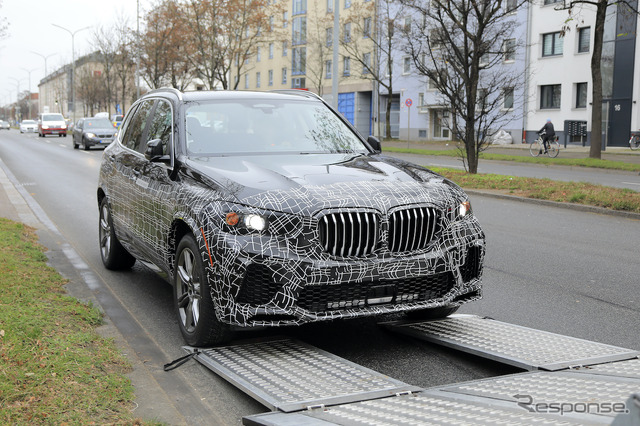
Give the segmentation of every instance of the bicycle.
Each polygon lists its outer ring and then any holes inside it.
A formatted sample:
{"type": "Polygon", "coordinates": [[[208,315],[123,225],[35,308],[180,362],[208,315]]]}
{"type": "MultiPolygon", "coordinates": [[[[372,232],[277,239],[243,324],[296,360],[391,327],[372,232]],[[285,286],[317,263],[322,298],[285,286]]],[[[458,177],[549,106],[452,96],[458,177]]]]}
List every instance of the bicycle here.
{"type": "MultiPolygon", "coordinates": [[[[540,133],[537,140],[536,140],[530,144],[530,153],[533,157],[537,157],[544,153],[544,149],[543,138],[544,133],[540,133]]],[[[548,146],[548,149],[546,153],[550,158],[554,158],[558,156],[560,148],[558,141],[558,137],[556,134],[552,139],[547,142],[548,146]]]]}
{"type": "Polygon", "coordinates": [[[629,146],[631,150],[637,150],[640,146],[640,132],[632,132],[631,135],[629,142],[629,146]]]}

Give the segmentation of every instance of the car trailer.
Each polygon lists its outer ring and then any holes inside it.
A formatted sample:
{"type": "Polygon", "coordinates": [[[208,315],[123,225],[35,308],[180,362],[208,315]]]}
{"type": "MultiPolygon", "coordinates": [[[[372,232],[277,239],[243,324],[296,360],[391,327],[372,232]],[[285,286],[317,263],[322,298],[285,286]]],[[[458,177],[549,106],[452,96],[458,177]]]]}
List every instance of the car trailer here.
{"type": "Polygon", "coordinates": [[[475,315],[453,315],[444,319],[428,321],[397,321],[382,323],[388,330],[521,368],[526,372],[424,389],[401,382],[302,342],[290,339],[281,339],[204,349],[185,346],[185,350],[199,362],[267,407],[273,412],[243,417],[243,424],[275,426],[441,424],[485,425],[494,424],[594,425],[611,424],[619,426],[640,425],[640,352],[510,324],[475,315]]]}

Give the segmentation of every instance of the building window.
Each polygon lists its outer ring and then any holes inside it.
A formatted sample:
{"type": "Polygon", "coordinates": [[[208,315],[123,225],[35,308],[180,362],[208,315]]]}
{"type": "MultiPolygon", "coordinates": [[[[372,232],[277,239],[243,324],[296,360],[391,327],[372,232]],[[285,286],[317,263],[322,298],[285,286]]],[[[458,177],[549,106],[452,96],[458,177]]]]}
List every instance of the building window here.
{"type": "Polygon", "coordinates": [[[512,12],[516,10],[518,0],[507,0],[506,2],[505,9],[507,13],[512,12]]]}
{"type": "Polygon", "coordinates": [[[268,84],[269,86],[273,86],[273,70],[269,70],[268,73],[268,84]]]}
{"type": "Polygon", "coordinates": [[[261,86],[261,76],[260,72],[256,72],[256,88],[260,88],[261,86]]]}
{"type": "Polygon", "coordinates": [[[506,62],[511,62],[515,61],[516,44],[516,40],[514,39],[506,39],[503,44],[504,60],[506,62]]]}
{"type": "Polygon", "coordinates": [[[293,78],[292,81],[292,88],[296,88],[300,89],[305,88],[306,82],[305,83],[305,78],[293,78]]]}
{"type": "Polygon", "coordinates": [[[412,23],[411,16],[408,16],[404,18],[404,26],[403,24],[404,32],[407,34],[411,34],[412,28],[412,23]]]}
{"type": "Polygon", "coordinates": [[[282,56],[287,56],[288,46],[288,45],[287,41],[283,41],[282,46],[282,56]]]}
{"type": "Polygon", "coordinates": [[[425,100],[424,93],[420,92],[418,95],[418,107],[421,107],[425,105],[425,100]]]}
{"type": "Polygon", "coordinates": [[[326,7],[326,9],[327,13],[331,13],[333,12],[334,0],[327,0],[326,7]]]}
{"type": "Polygon", "coordinates": [[[418,133],[418,137],[421,138],[427,138],[427,130],[425,129],[419,129],[418,133]]]}
{"type": "Polygon", "coordinates": [[[546,5],[558,3],[564,1],[562,0],[544,0],[544,5],[546,5]]]}
{"type": "Polygon", "coordinates": [[[269,19],[269,30],[270,32],[273,31],[274,23],[274,16],[270,16],[269,19]]]}
{"type": "Polygon", "coordinates": [[[588,84],[585,82],[581,83],[577,83],[576,86],[576,100],[575,107],[578,108],[586,108],[587,106],[587,92],[588,84]]]}
{"type": "Polygon", "coordinates": [[[368,39],[371,35],[371,28],[372,18],[370,17],[365,17],[363,21],[363,37],[368,39]]]}
{"type": "Polygon", "coordinates": [[[542,56],[555,56],[563,54],[563,41],[560,32],[555,32],[553,33],[543,34],[543,45],[542,56]]]}
{"type": "Polygon", "coordinates": [[[344,0],[344,7],[345,9],[350,7],[351,5],[351,0],[344,0]]]}
{"type": "Polygon", "coordinates": [[[371,63],[371,53],[364,53],[363,56],[363,74],[368,74],[370,73],[371,63]]]}
{"type": "Polygon", "coordinates": [[[261,60],[261,49],[262,48],[258,47],[256,49],[256,62],[260,62],[261,60]]]}
{"type": "Polygon", "coordinates": [[[509,110],[513,109],[514,105],[514,89],[512,88],[504,88],[503,91],[502,95],[503,99],[503,109],[508,110],[509,110]]]}
{"type": "Polygon", "coordinates": [[[282,84],[287,84],[287,69],[288,68],[284,67],[282,69],[282,84]]]}
{"type": "Polygon", "coordinates": [[[411,57],[407,56],[403,58],[403,74],[409,74],[411,71],[411,57]]]}
{"type": "Polygon", "coordinates": [[[328,47],[332,46],[333,34],[333,28],[327,28],[326,31],[326,46],[328,47]]]}
{"type": "Polygon", "coordinates": [[[325,60],[325,78],[328,79],[332,78],[332,62],[331,60],[327,60],[326,62],[325,60]]]}
{"type": "Polygon", "coordinates": [[[351,23],[345,23],[343,27],[343,40],[346,44],[347,43],[351,41],[351,23]]]}
{"type": "Polygon", "coordinates": [[[293,9],[292,14],[295,15],[301,14],[305,14],[307,9],[307,1],[305,0],[293,0],[293,9]]]}
{"type": "Polygon", "coordinates": [[[540,109],[559,109],[561,104],[561,85],[545,85],[541,86],[540,94],[541,96],[540,109]]]}
{"type": "Polygon", "coordinates": [[[306,16],[301,16],[293,19],[292,25],[293,29],[292,30],[293,36],[292,45],[306,44],[306,25],[307,23],[306,16]]]}
{"type": "Polygon", "coordinates": [[[484,88],[479,88],[477,94],[476,110],[481,111],[487,111],[487,102],[489,94],[489,93],[488,89],[484,88]]]}
{"type": "Polygon", "coordinates": [[[590,52],[590,27],[587,27],[578,29],[578,53],[590,52]]]}
{"type": "Polygon", "coordinates": [[[297,47],[292,50],[292,75],[300,75],[306,73],[306,47],[297,47]]]}
{"type": "Polygon", "coordinates": [[[247,74],[245,74],[245,84],[244,82],[245,89],[248,89],[249,87],[249,75],[247,74]]]}
{"type": "Polygon", "coordinates": [[[350,76],[350,57],[346,57],[344,58],[343,59],[343,76],[350,76]]]}
{"type": "Polygon", "coordinates": [[[283,28],[287,28],[288,26],[288,13],[289,12],[285,11],[283,13],[283,28]]]}
{"type": "Polygon", "coordinates": [[[271,43],[269,45],[269,59],[273,59],[274,55],[274,45],[275,44],[271,43]]]}

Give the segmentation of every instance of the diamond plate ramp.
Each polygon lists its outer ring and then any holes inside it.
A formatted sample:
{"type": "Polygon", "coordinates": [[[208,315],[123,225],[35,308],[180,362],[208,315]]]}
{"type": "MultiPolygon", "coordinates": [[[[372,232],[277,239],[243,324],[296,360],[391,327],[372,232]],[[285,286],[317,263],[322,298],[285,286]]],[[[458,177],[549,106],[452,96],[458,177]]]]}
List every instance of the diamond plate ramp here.
{"type": "Polygon", "coordinates": [[[634,378],[640,380],[640,359],[634,359],[630,360],[580,367],[580,368],[569,370],[573,372],[621,377],[634,378]]]}
{"type": "Polygon", "coordinates": [[[528,370],[541,370],[556,371],[575,366],[595,364],[631,359],[639,356],[640,352],[515,325],[472,315],[453,315],[445,319],[423,322],[397,321],[380,324],[391,330],[424,340],[528,370]]]}
{"type": "Polygon", "coordinates": [[[417,393],[419,394],[399,396],[304,411],[296,413],[270,413],[243,417],[243,425],[286,426],[300,425],[311,426],[340,425],[348,426],[399,425],[494,425],[498,424],[509,425],[574,425],[605,424],[609,422],[570,419],[557,416],[534,414],[513,404],[488,404],[481,401],[465,400],[446,396],[417,393]]]}
{"type": "MultiPolygon", "coordinates": [[[[194,358],[205,366],[272,410],[288,412],[305,409],[311,406],[337,404],[390,396],[399,393],[418,390],[419,388],[391,378],[299,341],[285,339],[206,349],[198,349],[194,358]]],[[[196,348],[184,347],[187,352],[195,352],[196,348]]]]}
{"type": "Polygon", "coordinates": [[[611,418],[626,411],[625,401],[640,388],[640,380],[621,377],[585,374],[578,374],[568,371],[560,372],[530,372],[458,384],[438,388],[443,392],[473,396],[491,400],[511,401],[526,411],[540,413],[562,413],[569,416],[584,415],[611,418]]]}

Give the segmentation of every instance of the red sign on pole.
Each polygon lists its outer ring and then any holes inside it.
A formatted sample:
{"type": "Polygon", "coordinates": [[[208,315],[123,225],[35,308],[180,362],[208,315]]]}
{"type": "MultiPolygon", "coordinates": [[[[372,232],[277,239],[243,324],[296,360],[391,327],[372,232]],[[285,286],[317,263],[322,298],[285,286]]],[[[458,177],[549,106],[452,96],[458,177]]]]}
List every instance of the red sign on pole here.
{"type": "Polygon", "coordinates": [[[411,107],[412,105],[412,101],[409,97],[407,100],[406,98],[405,104],[407,107],[411,107]]]}

